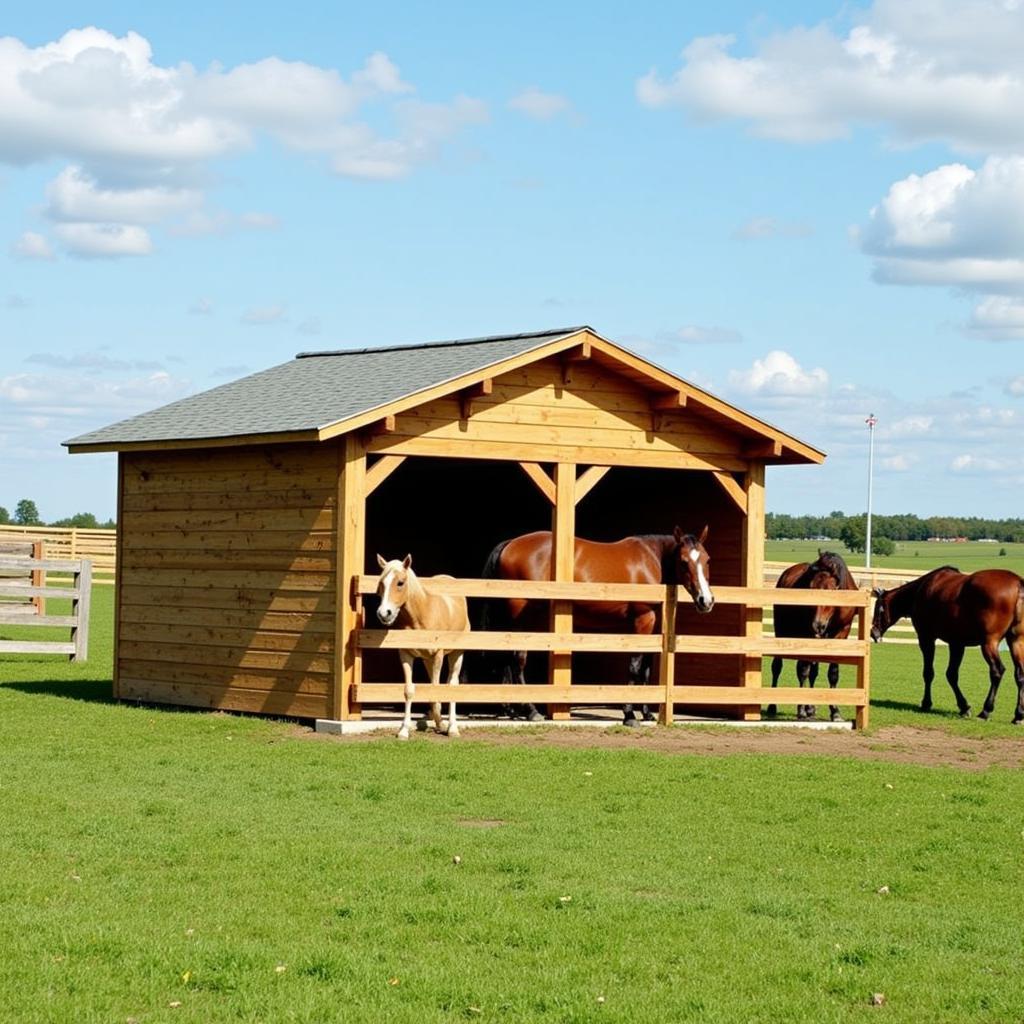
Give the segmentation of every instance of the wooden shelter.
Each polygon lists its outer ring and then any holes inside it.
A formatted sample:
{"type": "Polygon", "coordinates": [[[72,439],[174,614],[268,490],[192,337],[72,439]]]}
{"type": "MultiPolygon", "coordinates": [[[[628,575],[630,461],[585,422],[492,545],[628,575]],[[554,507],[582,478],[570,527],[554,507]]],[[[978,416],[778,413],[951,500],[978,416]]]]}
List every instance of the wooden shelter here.
{"type": "MultiPolygon", "coordinates": [[[[118,567],[114,692],[118,698],[341,721],[359,718],[361,705],[393,699],[398,660],[387,637],[362,627],[362,599],[371,587],[376,551],[393,558],[412,551],[419,574],[452,573],[474,594],[504,592],[475,580],[495,543],[522,532],[551,528],[555,535],[554,581],[537,585],[551,602],[552,637],[533,638],[533,649],[551,652],[532,667],[549,692],[599,704],[625,676],[607,658],[624,646],[573,633],[570,598],[594,596],[571,582],[573,537],[609,540],[631,533],[698,531],[707,523],[718,607],[702,618],[681,604],[661,635],[631,649],[660,650],[659,692],[669,694],[662,717],[670,720],[674,704],[712,704],[743,686],[745,703],[725,699],[735,715],[757,716],[762,654],[770,652],[761,638],[765,466],[823,461],[822,453],[584,327],[412,346],[302,354],[288,363],[65,442],[72,452],[118,451],[118,567]]],[[[466,687],[459,699],[499,700],[498,687],[466,687]]],[[[866,669],[859,648],[835,649],[836,660],[859,661],[866,688],[866,669]]],[[[655,599],[674,603],[674,588],[661,587],[655,599]]],[[[566,715],[566,705],[551,700],[556,717],[566,715]]]]}

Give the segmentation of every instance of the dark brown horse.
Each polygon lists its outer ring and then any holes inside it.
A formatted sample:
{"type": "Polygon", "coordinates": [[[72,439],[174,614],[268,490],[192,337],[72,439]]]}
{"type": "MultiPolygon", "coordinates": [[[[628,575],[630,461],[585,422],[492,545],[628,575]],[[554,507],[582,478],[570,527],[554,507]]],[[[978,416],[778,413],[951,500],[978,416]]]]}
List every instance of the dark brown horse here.
{"type": "Polygon", "coordinates": [[[1007,642],[1014,667],[1018,696],[1013,724],[1024,722],[1024,581],[1015,573],[1001,569],[981,570],[968,575],[951,566],[944,566],[901,586],[887,591],[877,588],[874,593],[877,599],[870,636],[877,642],[899,618],[909,616],[915,628],[923,658],[924,692],[921,707],[926,712],[932,707],[931,686],[934,675],[935,640],[943,640],[949,645],[949,662],[945,676],[953,691],[961,716],[969,715],[970,707],[958,684],[959,670],[966,646],[979,646],[989,668],[990,688],[979,717],[985,719],[992,713],[1000,681],[1005,669],[999,655],[1000,640],[1007,642]]]}
{"type": "MultiPolygon", "coordinates": [[[[715,602],[710,587],[709,555],[703,546],[709,532],[706,525],[699,537],[685,533],[677,526],[672,534],[632,536],[609,544],[575,538],[574,580],[578,582],[675,583],[687,589],[698,612],[709,613],[715,602]]],[[[552,533],[541,531],[503,541],[491,553],[482,572],[484,578],[541,581],[552,579],[552,533]]],[[[630,632],[649,635],[655,630],[658,616],[655,606],[636,602],[574,602],[574,627],[607,632],[630,632]]],[[[539,616],[546,618],[543,602],[513,599],[489,602],[482,628],[493,628],[497,618],[503,627],[543,629],[539,616]],[[494,607],[501,607],[505,614],[494,616],[494,607]]],[[[526,651],[512,652],[503,666],[503,682],[525,684],[526,651]]],[[[637,654],[630,657],[628,680],[631,686],[649,680],[652,656],[637,654]]],[[[632,705],[624,706],[625,723],[637,723],[632,705]]],[[[542,718],[533,705],[527,705],[526,714],[531,721],[542,718]]]]}
{"type": "MultiPolygon", "coordinates": [[[[857,610],[853,607],[775,605],[773,613],[775,637],[847,639],[857,610]]],[[[776,583],[777,588],[807,589],[829,591],[859,589],[844,561],[837,553],[819,551],[819,558],[813,563],[798,563],[785,570],[776,583]]],[[[796,668],[799,685],[813,688],[818,672],[818,663],[798,658],[796,668]]],[[[772,688],[776,687],[783,665],[783,657],[775,656],[772,662],[772,688]]],[[[797,718],[805,719],[816,716],[816,705],[797,705],[797,718]]],[[[830,663],[828,669],[829,687],[835,689],[839,679],[839,664],[830,663]]],[[[830,706],[831,721],[842,721],[838,707],[830,706]]],[[[776,715],[776,705],[772,704],[766,709],[769,716],[776,715]]]]}

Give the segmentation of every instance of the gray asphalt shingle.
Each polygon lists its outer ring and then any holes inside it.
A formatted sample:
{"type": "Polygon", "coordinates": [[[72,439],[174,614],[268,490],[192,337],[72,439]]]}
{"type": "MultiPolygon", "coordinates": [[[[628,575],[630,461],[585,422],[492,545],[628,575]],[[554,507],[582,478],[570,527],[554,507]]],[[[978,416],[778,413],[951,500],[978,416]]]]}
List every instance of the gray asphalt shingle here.
{"type": "Polygon", "coordinates": [[[575,327],[540,332],[404,346],[317,353],[301,353],[294,360],[65,441],[66,446],[208,439],[313,430],[328,426],[498,362],[583,329],[575,327]]]}

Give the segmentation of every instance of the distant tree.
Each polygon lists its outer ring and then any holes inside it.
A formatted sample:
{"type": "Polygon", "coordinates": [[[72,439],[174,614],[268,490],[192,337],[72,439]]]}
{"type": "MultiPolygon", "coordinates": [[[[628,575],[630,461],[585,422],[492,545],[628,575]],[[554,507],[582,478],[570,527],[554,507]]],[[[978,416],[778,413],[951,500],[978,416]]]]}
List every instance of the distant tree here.
{"type": "Polygon", "coordinates": [[[866,542],[866,524],[861,518],[847,518],[839,531],[839,538],[850,551],[856,553],[864,553],[866,542]]]}
{"type": "Polygon", "coordinates": [[[895,544],[890,538],[883,536],[873,536],[872,541],[872,553],[876,555],[885,556],[894,554],[895,550],[895,544]]]}
{"type": "Polygon", "coordinates": [[[90,513],[78,513],[70,517],[56,521],[50,524],[55,527],[72,528],[93,529],[98,527],[98,523],[94,514],[90,513]]]}
{"type": "Polygon", "coordinates": [[[8,511],[4,506],[0,506],[0,525],[6,524],[10,524],[10,515],[8,511]]]}
{"type": "Polygon", "coordinates": [[[32,500],[26,499],[21,499],[16,506],[14,520],[15,524],[26,526],[41,525],[41,521],[36,504],[32,500]]]}

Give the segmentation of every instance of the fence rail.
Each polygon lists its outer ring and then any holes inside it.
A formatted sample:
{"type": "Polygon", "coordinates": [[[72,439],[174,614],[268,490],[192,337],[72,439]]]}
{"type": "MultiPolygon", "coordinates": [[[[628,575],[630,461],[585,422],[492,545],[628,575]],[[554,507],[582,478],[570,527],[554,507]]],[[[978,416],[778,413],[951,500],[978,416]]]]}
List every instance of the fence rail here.
{"type": "Polygon", "coordinates": [[[69,616],[40,614],[26,615],[22,612],[5,609],[0,600],[0,625],[15,625],[23,627],[61,627],[70,629],[70,641],[37,641],[0,639],[0,654],[20,653],[68,655],[71,661],[85,661],[88,655],[89,615],[92,576],[91,562],[87,559],[72,561],[61,559],[31,559],[0,554],[0,572],[25,570],[34,574],[48,571],[74,574],[72,587],[24,586],[21,581],[0,577],[0,599],[12,597],[46,597],[72,600],[72,612],[69,616]]]}
{"type": "MultiPolygon", "coordinates": [[[[93,564],[93,583],[111,585],[115,582],[116,564],[117,530],[108,529],[68,528],[3,525],[0,529],[0,543],[21,540],[42,542],[42,557],[49,560],[74,561],[86,558],[93,564]]],[[[68,567],[64,566],[55,571],[69,572],[68,567]]]]}
{"type": "MultiPolygon", "coordinates": [[[[868,609],[871,595],[864,591],[830,591],[830,604],[857,609],[858,637],[844,640],[776,638],[755,632],[738,636],[708,636],[677,632],[676,620],[677,587],[663,585],[508,581],[475,579],[427,580],[431,591],[473,597],[587,601],[640,601],[669,609],[661,618],[661,633],[652,635],[558,632],[454,631],[358,629],[355,636],[356,667],[352,698],[355,704],[397,703],[403,700],[403,684],[361,682],[361,652],[371,649],[444,649],[506,651],[527,650],[557,652],[639,652],[659,655],[658,685],[601,684],[459,685],[458,700],[471,703],[523,703],[626,705],[636,703],[660,704],[662,722],[672,721],[674,705],[715,705],[747,709],[764,704],[835,704],[855,707],[857,728],[867,727],[869,708],[869,668],[868,609]],[[737,655],[749,658],[777,655],[856,665],[856,685],[835,690],[752,685],[761,672],[745,673],[745,685],[713,685],[678,683],[674,675],[676,653],[737,655]]],[[[759,608],[774,604],[815,606],[821,598],[812,592],[726,586],[715,588],[716,603],[759,608]]],[[[377,576],[354,576],[352,589],[358,603],[357,617],[362,620],[362,597],[376,592],[377,576]]],[[[451,700],[452,692],[447,686],[417,685],[417,701],[451,700]]]]}

